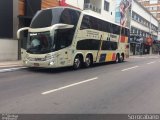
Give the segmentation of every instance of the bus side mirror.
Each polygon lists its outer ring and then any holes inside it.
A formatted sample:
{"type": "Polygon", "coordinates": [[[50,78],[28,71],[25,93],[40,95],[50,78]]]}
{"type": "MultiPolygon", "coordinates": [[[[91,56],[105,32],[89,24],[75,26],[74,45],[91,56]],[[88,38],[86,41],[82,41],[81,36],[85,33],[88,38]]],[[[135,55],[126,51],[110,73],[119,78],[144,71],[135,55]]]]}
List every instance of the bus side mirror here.
{"type": "Polygon", "coordinates": [[[65,29],[70,28],[74,28],[74,25],[65,24],[63,25],[58,26],[58,29],[65,29]]]}
{"type": "Polygon", "coordinates": [[[56,29],[61,29],[74,28],[74,25],[64,24],[56,24],[52,26],[50,31],[51,33],[52,35],[56,29]]]}
{"type": "Polygon", "coordinates": [[[19,41],[20,37],[21,32],[29,29],[29,27],[25,27],[20,29],[17,31],[17,38],[19,41]]]}

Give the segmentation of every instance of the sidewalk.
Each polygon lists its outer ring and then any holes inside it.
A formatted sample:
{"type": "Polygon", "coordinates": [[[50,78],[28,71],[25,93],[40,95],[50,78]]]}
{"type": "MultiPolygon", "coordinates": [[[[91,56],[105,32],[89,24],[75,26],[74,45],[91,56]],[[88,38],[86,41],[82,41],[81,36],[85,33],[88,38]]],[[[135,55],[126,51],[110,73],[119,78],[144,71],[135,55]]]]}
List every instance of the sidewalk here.
{"type": "Polygon", "coordinates": [[[128,57],[130,58],[160,58],[160,55],[158,54],[147,54],[145,55],[132,55],[128,57]]]}
{"type": "Polygon", "coordinates": [[[23,66],[22,61],[18,60],[20,61],[3,61],[1,62],[0,60],[0,68],[4,68],[13,67],[22,67],[23,66]]]}

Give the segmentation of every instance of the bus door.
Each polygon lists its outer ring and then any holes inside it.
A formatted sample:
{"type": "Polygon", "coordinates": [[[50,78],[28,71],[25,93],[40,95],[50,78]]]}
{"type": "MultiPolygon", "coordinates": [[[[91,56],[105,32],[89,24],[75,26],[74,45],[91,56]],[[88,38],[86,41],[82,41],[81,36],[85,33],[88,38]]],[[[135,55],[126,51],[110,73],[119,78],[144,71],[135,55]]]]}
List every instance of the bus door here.
{"type": "Polygon", "coordinates": [[[73,51],[71,46],[73,38],[74,33],[72,28],[67,28],[69,29],[63,29],[57,30],[56,37],[58,38],[55,38],[59,41],[57,41],[57,45],[59,49],[58,54],[58,65],[61,66],[66,66],[71,65],[72,55],[72,53],[73,51]]]}

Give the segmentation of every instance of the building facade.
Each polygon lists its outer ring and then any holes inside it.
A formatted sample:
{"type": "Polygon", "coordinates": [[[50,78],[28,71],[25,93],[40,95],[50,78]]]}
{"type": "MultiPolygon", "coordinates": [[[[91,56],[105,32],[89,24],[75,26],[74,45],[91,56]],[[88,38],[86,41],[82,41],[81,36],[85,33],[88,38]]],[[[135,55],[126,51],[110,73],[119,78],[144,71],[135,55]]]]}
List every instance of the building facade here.
{"type": "Polygon", "coordinates": [[[160,0],[139,0],[137,1],[141,4],[152,13],[154,17],[156,17],[160,22],[160,0]]]}
{"type": "Polygon", "coordinates": [[[158,40],[158,29],[159,23],[157,19],[145,8],[139,3],[135,0],[133,1],[132,14],[131,26],[130,33],[130,53],[131,55],[144,54],[154,53],[158,50],[154,45],[155,41],[158,40]]]}

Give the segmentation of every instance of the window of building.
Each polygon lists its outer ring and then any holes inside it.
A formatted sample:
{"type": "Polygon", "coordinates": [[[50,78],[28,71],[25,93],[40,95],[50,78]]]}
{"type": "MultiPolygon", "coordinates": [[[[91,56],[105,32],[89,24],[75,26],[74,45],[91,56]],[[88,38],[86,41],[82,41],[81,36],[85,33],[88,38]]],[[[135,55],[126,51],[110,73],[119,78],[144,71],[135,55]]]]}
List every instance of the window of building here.
{"type": "Polygon", "coordinates": [[[108,2],[105,0],[104,3],[104,10],[109,11],[109,2],[108,2]]]}

